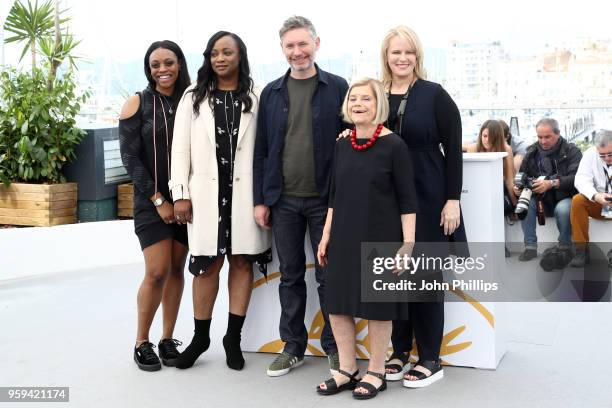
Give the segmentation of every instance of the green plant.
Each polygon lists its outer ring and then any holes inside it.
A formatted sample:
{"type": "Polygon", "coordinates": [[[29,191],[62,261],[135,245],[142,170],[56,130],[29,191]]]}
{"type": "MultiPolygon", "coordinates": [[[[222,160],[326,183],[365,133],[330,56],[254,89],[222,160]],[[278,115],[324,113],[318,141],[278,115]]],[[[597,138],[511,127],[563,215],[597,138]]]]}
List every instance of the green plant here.
{"type": "Polygon", "coordinates": [[[82,104],[90,97],[90,92],[78,93],[74,74],[75,62],[74,49],[79,43],[61,25],[67,22],[68,18],[60,19],[60,12],[56,0],[54,8],[51,1],[46,1],[40,7],[37,0],[34,5],[28,0],[27,7],[19,0],[14,3],[3,28],[15,34],[4,42],[25,42],[20,61],[29,49],[32,54],[32,68],[30,73],[4,66],[0,75],[0,181],[7,185],[12,181],[47,182],[64,182],[65,178],[61,172],[63,165],[75,157],[74,151],[86,132],[76,127],[75,119],[82,104]],[[36,55],[40,52],[45,58],[41,68],[36,65],[36,55]],[[59,75],[58,69],[64,61],[69,61],[69,68],[59,75]]]}
{"type": "Polygon", "coordinates": [[[47,60],[47,64],[51,67],[50,77],[54,79],[58,67],[67,59],[70,65],[70,67],[76,69],[76,60],[80,58],[73,55],[74,50],[80,43],[80,41],[75,40],[73,36],[66,31],[60,38],[60,39],[49,37],[44,38],[39,41],[39,46],[41,51],[47,60]]]}
{"type": "Polygon", "coordinates": [[[81,106],[89,96],[89,91],[77,96],[72,70],[54,80],[52,90],[47,88],[47,71],[36,68],[30,74],[10,68],[0,73],[0,180],[7,185],[12,181],[49,182],[65,182],[61,169],[64,164],[75,157],[74,152],[86,132],[76,127],[75,118],[81,106]]]}

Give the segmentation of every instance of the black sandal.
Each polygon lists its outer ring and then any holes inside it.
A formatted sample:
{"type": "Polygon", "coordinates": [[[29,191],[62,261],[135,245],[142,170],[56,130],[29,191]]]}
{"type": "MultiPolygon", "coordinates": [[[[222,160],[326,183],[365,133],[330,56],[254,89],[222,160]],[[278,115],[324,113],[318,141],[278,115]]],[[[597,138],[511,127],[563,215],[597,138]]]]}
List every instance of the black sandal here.
{"type": "Polygon", "coordinates": [[[379,373],[368,370],[366,374],[373,376],[382,380],[382,384],[377,388],[372,384],[368,382],[361,381],[356,384],[355,388],[361,387],[367,390],[369,392],[362,394],[363,393],[358,393],[353,390],[353,397],[356,399],[362,400],[374,398],[379,392],[386,390],[387,386],[385,377],[385,373],[379,373]]]}
{"type": "Polygon", "coordinates": [[[410,357],[409,354],[394,351],[387,362],[395,359],[399,359],[403,364],[385,364],[386,380],[389,381],[397,381],[401,380],[405,372],[410,369],[410,365],[409,361],[410,357]],[[396,370],[392,373],[386,372],[387,369],[396,370]]]}
{"type": "Polygon", "coordinates": [[[344,390],[353,390],[356,386],[358,382],[357,378],[355,378],[359,373],[359,368],[352,374],[349,373],[339,368],[338,373],[343,375],[350,380],[346,383],[338,385],[333,377],[325,381],[326,388],[324,389],[320,388],[320,384],[316,389],[318,394],[325,395],[333,395],[338,393],[344,390]]]}
{"type": "Polygon", "coordinates": [[[443,370],[439,360],[435,361],[429,360],[425,360],[423,361],[419,361],[415,366],[420,366],[427,369],[432,373],[428,376],[423,372],[413,369],[411,369],[406,375],[412,376],[418,378],[415,380],[408,380],[404,375],[403,385],[404,387],[413,388],[422,388],[428,386],[437,381],[443,378],[443,370]]]}

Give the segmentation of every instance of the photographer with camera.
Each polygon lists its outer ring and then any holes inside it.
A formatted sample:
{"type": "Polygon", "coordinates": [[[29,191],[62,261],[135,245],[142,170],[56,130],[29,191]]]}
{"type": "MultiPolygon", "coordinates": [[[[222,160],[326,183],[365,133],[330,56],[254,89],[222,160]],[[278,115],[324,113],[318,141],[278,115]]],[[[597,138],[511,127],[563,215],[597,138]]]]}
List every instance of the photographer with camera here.
{"type": "MultiPolygon", "coordinates": [[[[575,186],[579,193],[574,196],[572,201],[571,218],[572,237],[575,245],[576,254],[570,264],[575,267],[581,267],[589,262],[588,244],[589,240],[589,216],[596,219],[612,219],[612,131],[602,130],[596,134],[594,141],[595,146],[590,147],[585,153],[579,165],[575,180],[575,186]]],[[[612,250],[607,253],[609,267],[612,267],[612,250]]]]}
{"type": "MultiPolygon", "coordinates": [[[[560,134],[558,122],[551,118],[545,118],[538,121],[536,125],[536,130],[538,141],[528,148],[520,169],[526,179],[530,181],[527,186],[533,193],[525,216],[519,215],[522,219],[521,223],[524,236],[525,250],[519,257],[519,261],[528,261],[537,257],[536,216],[540,213],[539,221],[542,226],[545,215],[554,215],[559,233],[559,249],[569,251],[571,247],[571,237],[570,210],[573,196],[576,192],[574,185],[574,180],[582,155],[579,149],[573,144],[568,143],[560,134]]],[[[523,189],[515,185],[513,191],[516,196],[520,198],[523,189]]]]}

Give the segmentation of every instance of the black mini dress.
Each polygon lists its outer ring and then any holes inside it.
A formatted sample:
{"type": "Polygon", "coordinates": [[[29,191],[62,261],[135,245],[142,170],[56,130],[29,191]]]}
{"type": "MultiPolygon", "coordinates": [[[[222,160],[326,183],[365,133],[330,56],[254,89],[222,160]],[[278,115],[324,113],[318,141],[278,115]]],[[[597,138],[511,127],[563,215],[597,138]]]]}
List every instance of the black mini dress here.
{"type": "Polygon", "coordinates": [[[171,202],[171,198],[168,185],[170,169],[170,161],[176,103],[171,98],[160,93],[148,86],[146,89],[138,93],[140,100],[139,110],[132,116],[119,121],[119,134],[121,157],[124,165],[134,184],[134,227],[142,250],[149,246],[165,239],[171,238],[188,247],[187,229],[185,225],[165,224],[150,199],[158,190],[165,199],[171,202]]]}

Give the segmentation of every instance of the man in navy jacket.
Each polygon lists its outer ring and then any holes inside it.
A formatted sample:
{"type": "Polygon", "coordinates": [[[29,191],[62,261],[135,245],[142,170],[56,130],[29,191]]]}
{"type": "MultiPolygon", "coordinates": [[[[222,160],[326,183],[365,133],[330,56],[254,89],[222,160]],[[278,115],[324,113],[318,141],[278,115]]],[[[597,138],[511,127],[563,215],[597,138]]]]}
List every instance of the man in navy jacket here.
{"type": "MultiPolygon", "coordinates": [[[[537,257],[536,208],[539,200],[543,205],[544,214],[555,216],[559,235],[559,248],[567,251],[571,249],[571,233],[570,214],[572,198],[576,191],[574,186],[575,176],[582,157],[581,151],[572,143],[567,142],[560,134],[559,123],[553,118],[543,118],[536,123],[536,130],[538,141],[529,146],[519,171],[524,173],[532,179],[545,175],[545,179],[534,181],[532,191],[537,195],[530,200],[527,216],[521,223],[524,236],[525,250],[519,257],[519,261],[525,262],[537,257]]],[[[522,190],[515,186],[513,191],[518,198],[521,194],[522,190]]]]}
{"type": "MultiPolygon", "coordinates": [[[[285,344],[284,350],[270,366],[267,372],[270,376],[282,376],[302,363],[308,340],[308,333],[304,324],[306,303],[305,262],[305,234],[308,227],[312,249],[316,255],[327,213],[329,181],[336,138],[343,129],[340,111],[348,86],[344,79],[320,69],[314,62],[320,41],[311,22],[302,16],[293,16],[286,20],[280,30],[281,47],[290,66],[287,74],[265,86],[260,98],[257,134],[254,155],[253,177],[254,215],[257,222],[262,228],[273,228],[280,266],[281,278],[279,294],[281,304],[280,335],[285,344]]],[[[337,370],[339,365],[337,349],[326,314],[323,309],[325,324],[321,336],[321,346],[329,357],[330,369],[337,370]]],[[[325,269],[318,264],[315,257],[315,269],[320,305],[324,308],[325,269]]]]}

